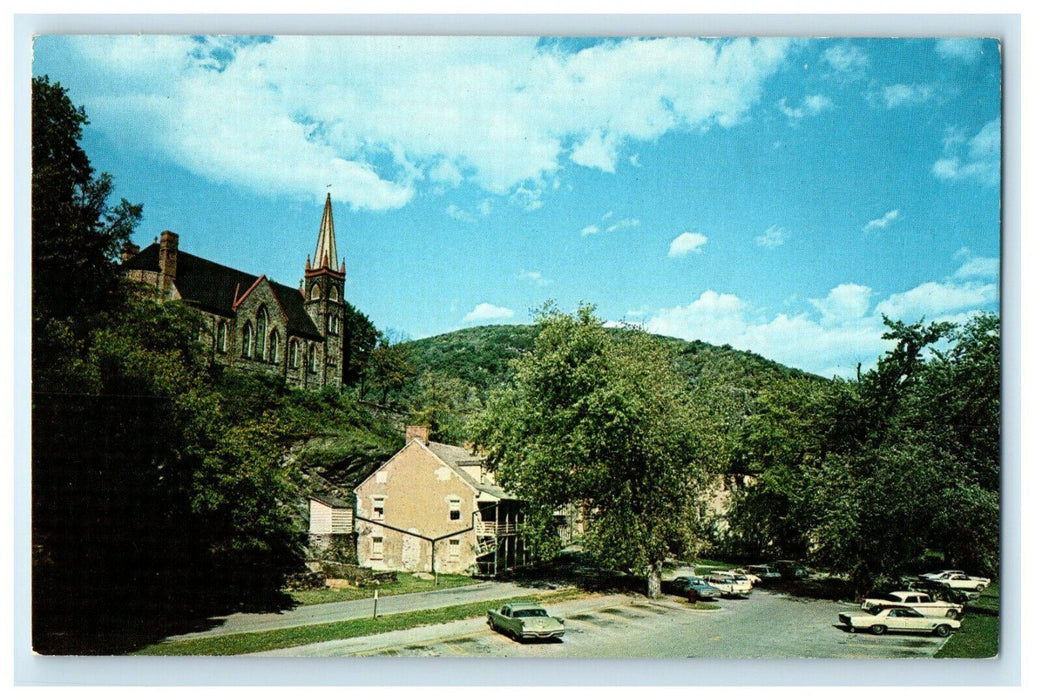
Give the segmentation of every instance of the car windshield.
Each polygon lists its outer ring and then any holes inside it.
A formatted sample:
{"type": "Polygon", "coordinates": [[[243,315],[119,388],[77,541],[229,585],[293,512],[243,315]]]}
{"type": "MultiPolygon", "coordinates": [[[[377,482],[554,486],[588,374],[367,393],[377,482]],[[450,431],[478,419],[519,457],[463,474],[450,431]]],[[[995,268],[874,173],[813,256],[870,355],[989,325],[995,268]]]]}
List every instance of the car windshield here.
{"type": "Polygon", "coordinates": [[[546,611],[542,609],[522,609],[516,611],[514,616],[519,618],[524,617],[546,617],[547,615],[546,611]]]}

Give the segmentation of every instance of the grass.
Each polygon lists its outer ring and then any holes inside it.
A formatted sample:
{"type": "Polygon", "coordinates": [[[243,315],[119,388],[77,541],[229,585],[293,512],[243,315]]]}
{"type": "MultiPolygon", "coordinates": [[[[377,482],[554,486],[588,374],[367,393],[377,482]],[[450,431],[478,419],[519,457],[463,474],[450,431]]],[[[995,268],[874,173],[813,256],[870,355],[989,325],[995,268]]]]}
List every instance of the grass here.
{"type": "Polygon", "coordinates": [[[936,654],[936,658],[993,658],[999,654],[999,587],[994,583],[983,591],[979,599],[969,602],[966,606],[961,629],[956,632],[936,654]]]}
{"type": "MultiPolygon", "coordinates": [[[[350,638],[360,637],[423,626],[432,625],[485,616],[487,610],[518,598],[508,598],[463,604],[428,610],[420,610],[370,618],[358,618],[349,620],[258,632],[233,634],[154,644],[134,652],[135,655],[176,656],[196,655],[215,656],[245,654],[350,638]]],[[[576,590],[566,590],[523,598],[548,604],[581,597],[586,594],[576,590]]]]}
{"type": "Polygon", "coordinates": [[[478,581],[468,576],[449,574],[439,575],[436,586],[434,580],[419,577],[409,574],[399,574],[398,579],[395,583],[382,584],[378,586],[352,587],[341,589],[331,589],[327,588],[312,590],[287,592],[295,603],[302,606],[373,598],[374,590],[378,590],[381,597],[438,590],[465,586],[478,583],[478,581]]]}

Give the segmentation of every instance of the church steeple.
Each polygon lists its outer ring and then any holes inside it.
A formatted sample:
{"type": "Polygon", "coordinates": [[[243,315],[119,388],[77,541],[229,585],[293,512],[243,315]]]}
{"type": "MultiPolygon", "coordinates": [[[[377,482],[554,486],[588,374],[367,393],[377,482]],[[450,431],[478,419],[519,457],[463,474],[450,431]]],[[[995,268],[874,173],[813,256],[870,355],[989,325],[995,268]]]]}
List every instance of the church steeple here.
{"type": "Polygon", "coordinates": [[[337,251],[331,204],[331,196],[328,192],[321,221],[319,234],[314,255],[308,266],[309,271],[323,269],[333,271],[337,270],[337,251]]]}

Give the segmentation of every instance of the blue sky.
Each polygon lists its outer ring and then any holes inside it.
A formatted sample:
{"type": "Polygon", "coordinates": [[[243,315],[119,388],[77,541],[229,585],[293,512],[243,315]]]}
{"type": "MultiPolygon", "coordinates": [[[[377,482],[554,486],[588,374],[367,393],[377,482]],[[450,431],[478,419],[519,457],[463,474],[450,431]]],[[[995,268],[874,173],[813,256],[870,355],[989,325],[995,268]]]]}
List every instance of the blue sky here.
{"type": "Polygon", "coordinates": [[[339,253],[347,260],[347,298],[380,328],[417,338],[484,323],[526,323],[547,298],[569,311],[585,300],[610,322],[639,322],[653,332],[735,346],[820,375],[851,376],[885,350],[881,314],[904,320],[963,320],[978,310],[997,310],[1000,232],[1000,58],[996,41],[967,39],[768,40],[352,37],[43,36],[35,41],[33,73],[62,83],[92,119],[82,142],[97,169],[114,174],[117,195],[144,204],[145,216],[134,240],[144,246],[166,228],[180,233],[182,249],[295,286],[315,243],[326,192],[332,195],[339,253]]]}

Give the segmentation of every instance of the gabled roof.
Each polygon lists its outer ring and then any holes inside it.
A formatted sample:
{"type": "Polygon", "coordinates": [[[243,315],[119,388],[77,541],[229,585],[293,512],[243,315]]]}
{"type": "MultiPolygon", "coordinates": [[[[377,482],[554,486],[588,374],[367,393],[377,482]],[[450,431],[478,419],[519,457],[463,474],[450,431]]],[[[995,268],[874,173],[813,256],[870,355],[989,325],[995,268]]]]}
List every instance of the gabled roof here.
{"type": "MultiPolygon", "coordinates": [[[[179,250],[177,254],[175,285],[182,301],[205,311],[230,318],[236,316],[235,303],[260,280],[260,276],[234,269],[179,250]]],[[[291,335],[321,340],[321,335],[305,309],[303,297],[298,289],[267,280],[273,293],[287,319],[287,329],[291,335]]],[[[153,243],[125,263],[124,269],[159,272],[159,243],[153,243]]]]}
{"type": "Polygon", "coordinates": [[[333,508],[353,508],[353,505],[337,497],[327,494],[312,494],[309,499],[317,501],[333,508]]]}
{"type": "Polygon", "coordinates": [[[448,466],[469,485],[477,491],[491,496],[497,499],[514,500],[513,496],[508,493],[496,484],[480,482],[472,477],[463,467],[468,466],[480,466],[484,460],[467,449],[462,447],[433,442],[429,442],[426,447],[448,466]]]}

